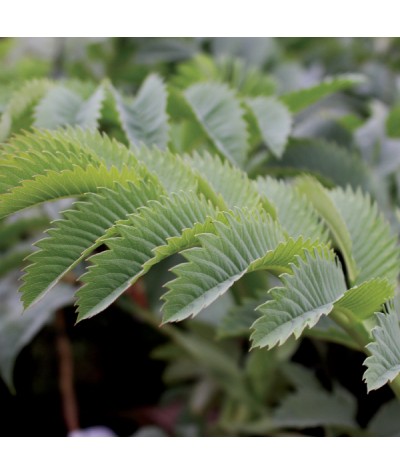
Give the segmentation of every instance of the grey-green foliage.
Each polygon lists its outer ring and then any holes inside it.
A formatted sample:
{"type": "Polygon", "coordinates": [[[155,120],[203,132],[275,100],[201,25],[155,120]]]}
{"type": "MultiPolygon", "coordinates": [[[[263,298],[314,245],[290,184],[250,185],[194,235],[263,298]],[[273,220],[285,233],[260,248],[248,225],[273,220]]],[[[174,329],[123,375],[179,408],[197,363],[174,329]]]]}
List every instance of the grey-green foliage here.
{"type": "MultiPolygon", "coordinates": [[[[329,94],[358,83],[353,77],[342,77],[277,98],[266,82],[256,87],[260,72],[242,65],[197,60],[197,64],[179,68],[171,89],[158,75],[147,76],[135,96],[120,91],[106,81],[97,88],[80,84],[41,82],[29,84],[6,105],[0,124],[3,141],[22,124],[33,130],[12,137],[1,149],[0,194],[0,218],[64,197],[75,198],[74,205],[54,222],[29,259],[23,280],[22,297],[26,306],[32,305],[67,275],[72,278],[78,264],[89,265],[79,280],[84,283],[78,292],[79,319],[89,318],[111,305],[126,289],[163,260],[175,256],[181,263],[172,267],[162,310],[164,324],[195,316],[228,291],[245,307],[247,333],[251,324],[253,346],[274,347],[315,328],[320,319],[331,318],[353,346],[372,353],[366,364],[375,368],[377,359],[390,374],[379,381],[379,385],[397,374],[397,363],[381,352],[382,345],[396,353],[382,317],[378,317],[378,330],[369,331],[375,314],[394,295],[399,267],[399,251],[395,235],[375,202],[367,194],[370,175],[357,155],[320,141],[302,143],[291,141],[286,149],[291,130],[292,114],[329,94]],[[244,172],[256,149],[264,153],[267,149],[277,158],[265,157],[266,170],[307,171],[326,178],[330,185],[346,183],[332,172],[339,165],[351,183],[360,185],[364,191],[338,188],[327,189],[310,176],[289,183],[263,176],[252,179],[244,172]],[[193,124],[199,151],[179,154],[169,147],[178,129],[184,136],[187,124],[193,124]],[[255,297],[259,289],[270,290],[263,303],[249,299],[258,309],[256,322],[246,297],[255,297]],[[192,68],[211,68],[214,74],[201,81],[193,81],[192,68]],[[110,128],[123,143],[97,131],[97,127],[110,128]],[[106,248],[94,257],[90,254],[101,245],[106,248]],[[280,287],[269,289],[270,282],[280,282],[280,287]],[[249,277],[259,281],[253,290],[249,277]],[[64,127],[53,131],[43,129],[56,126],[64,127]]],[[[244,320],[232,322],[237,306],[224,323],[224,334],[247,334],[244,320]]],[[[368,386],[377,386],[368,375],[368,386]]],[[[328,340],[330,326],[323,329],[328,340]]],[[[229,370],[240,378],[228,363],[229,370]]]]}
{"type": "Polygon", "coordinates": [[[150,75],[145,81],[138,92],[137,96],[132,100],[124,99],[120,93],[114,89],[113,92],[122,127],[124,130],[129,141],[134,145],[139,145],[142,143],[148,145],[156,145],[161,148],[165,148],[168,141],[168,119],[165,111],[166,107],[167,97],[164,84],[160,78],[156,75],[150,75]]]}

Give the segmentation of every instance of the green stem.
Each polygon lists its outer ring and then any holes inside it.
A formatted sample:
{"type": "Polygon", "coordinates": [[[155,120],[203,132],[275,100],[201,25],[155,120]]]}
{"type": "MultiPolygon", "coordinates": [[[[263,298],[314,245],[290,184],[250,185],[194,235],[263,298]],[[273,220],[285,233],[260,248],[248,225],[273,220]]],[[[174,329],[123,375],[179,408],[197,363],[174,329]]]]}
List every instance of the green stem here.
{"type": "Polygon", "coordinates": [[[399,375],[390,383],[389,384],[396,397],[400,400],[400,375],[399,375]]]}
{"type": "MultiPolygon", "coordinates": [[[[186,336],[184,331],[170,324],[160,325],[160,320],[158,316],[150,310],[141,307],[129,300],[122,298],[118,300],[118,304],[127,312],[140,318],[143,322],[147,323],[173,341],[173,342],[196,360],[199,360],[196,348],[193,348],[191,343],[186,336]]],[[[255,411],[259,411],[263,409],[263,407],[247,389],[244,380],[243,374],[240,369],[236,366],[234,362],[230,362],[234,365],[230,367],[232,377],[236,377],[238,382],[237,386],[240,388],[239,394],[236,393],[236,388],[231,388],[227,387],[228,393],[232,390],[233,399],[239,398],[240,402],[245,402],[248,407],[255,411]]]]}
{"type": "Polygon", "coordinates": [[[366,346],[371,340],[369,334],[363,325],[359,325],[358,321],[356,326],[351,319],[345,312],[334,310],[329,316],[342,328],[348,333],[359,346],[360,350],[364,352],[369,355],[369,351],[367,350],[366,346]]]}

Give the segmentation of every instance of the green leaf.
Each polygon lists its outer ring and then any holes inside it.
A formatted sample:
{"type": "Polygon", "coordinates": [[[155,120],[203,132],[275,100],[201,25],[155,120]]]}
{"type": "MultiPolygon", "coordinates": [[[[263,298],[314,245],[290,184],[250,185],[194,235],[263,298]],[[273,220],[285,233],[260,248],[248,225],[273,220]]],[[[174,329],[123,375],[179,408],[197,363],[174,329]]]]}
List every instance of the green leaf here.
{"type": "Polygon", "coordinates": [[[225,292],[247,272],[264,269],[269,269],[278,272],[289,269],[289,263],[293,262],[301,249],[313,246],[309,243],[297,242],[290,240],[286,243],[283,232],[279,225],[264,213],[256,212],[248,213],[238,210],[234,213],[225,213],[226,223],[215,221],[216,234],[203,234],[198,236],[202,247],[187,250],[182,253],[188,262],[179,265],[171,270],[179,277],[165,285],[169,290],[163,297],[165,303],[163,307],[164,315],[164,322],[178,321],[197,314],[225,292]]]}
{"type": "MultiPolygon", "coordinates": [[[[224,203],[230,208],[237,206],[238,207],[256,208],[262,201],[255,185],[243,171],[217,156],[212,156],[207,153],[202,154],[194,153],[193,155],[184,157],[186,161],[190,164],[190,168],[198,171],[203,179],[199,186],[201,187],[205,181],[217,194],[221,196],[224,203]]],[[[269,210],[272,206],[264,203],[266,209],[269,210]]]]}
{"type": "Polygon", "coordinates": [[[28,262],[23,279],[24,283],[20,288],[25,309],[41,298],[67,273],[75,268],[77,264],[101,244],[107,230],[113,226],[115,222],[125,218],[129,214],[135,212],[137,208],[146,204],[148,200],[157,198],[160,193],[160,189],[152,183],[144,182],[139,185],[128,182],[124,186],[117,184],[111,189],[100,189],[98,193],[89,193],[85,195],[85,202],[76,202],[73,208],[64,212],[63,218],[54,222],[54,227],[47,232],[48,236],[34,244],[39,249],[29,256],[28,262]]]}
{"type": "Polygon", "coordinates": [[[250,333],[250,328],[254,322],[259,317],[255,310],[259,306],[264,303],[269,297],[266,292],[257,298],[246,298],[241,305],[236,305],[222,318],[217,330],[217,336],[220,338],[229,338],[243,336],[248,337],[250,333]]]}
{"type": "Polygon", "coordinates": [[[343,75],[338,75],[331,78],[327,78],[322,82],[312,87],[291,92],[282,96],[280,98],[288,107],[293,113],[297,113],[329,95],[339,91],[353,87],[364,82],[366,77],[356,74],[341,74],[343,75]]]}
{"type": "MultiPolygon", "coordinates": [[[[94,151],[83,142],[87,136],[83,130],[76,138],[71,129],[56,131],[36,130],[13,137],[3,148],[2,155],[0,179],[0,189],[2,193],[20,184],[25,180],[45,174],[50,171],[62,172],[68,170],[73,170],[76,165],[83,167],[90,164],[100,164],[102,160],[94,151]]],[[[109,143],[98,134],[93,134],[100,146],[109,143]]],[[[125,159],[123,163],[132,163],[132,160],[125,159]]],[[[107,147],[106,152],[114,152],[107,147]]],[[[137,160],[132,164],[137,164],[137,160]]]]}
{"type": "Polygon", "coordinates": [[[327,241],[327,231],[323,223],[313,207],[305,197],[301,195],[297,189],[288,183],[268,177],[260,177],[256,180],[259,193],[267,198],[275,208],[279,222],[292,238],[297,238],[302,236],[306,239],[319,240],[322,242],[327,241]]]}
{"type": "Polygon", "coordinates": [[[372,316],[375,312],[379,310],[385,302],[394,296],[394,285],[386,279],[378,278],[365,282],[346,291],[343,297],[336,302],[334,306],[335,310],[342,311],[347,314],[352,313],[353,320],[364,320],[372,316]]]}
{"type": "Polygon", "coordinates": [[[306,327],[310,328],[314,326],[323,315],[328,315],[332,310],[336,301],[342,297],[346,290],[345,280],[340,264],[336,261],[333,253],[326,248],[314,248],[313,253],[305,252],[305,260],[299,259],[297,264],[292,264],[293,274],[280,276],[285,286],[271,289],[270,294],[272,299],[258,308],[262,315],[253,325],[254,330],[251,336],[252,347],[272,347],[283,344],[293,334],[297,339],[306,327]]]}
{"type": "Polygon", "coordinates": [[[63,85],[59,85],[51,89],[41,100],[36,107],[34,126],[49,129],[55,129],[61,126],[72,125],[95,129],[98,125],[102,104],[105,98],[105,93],[104,88],[101,84],[96,90],[86,101],[77,93],[63,85]]]}
{"type": "Polygon", "coordinates": [[[33,107],[40,98],[53,86],[52,82],[46,79],[34,79],[27,82],[19,89],[14,92],[3,113],[0,120],[0,142],[4,141],[13,133],[17,132],[23,128],[27,129],[32,125],[33,119],[33,107]]]}
{"type": "Polygon", "coordinates": [[[191,191],[198,191],[198,177],[196,173],[180,156],[169,151],[163,151],[155,147],[149,148],[144,145],[139,148],[133,148],[134,155],[138,161],[144,164],[147,169],[157,177],[168,192],[191,191]]]}
{"type": "Polygon", "coordinates": [[[235,98],[234,93],[224,85],[215,83],[200,83],[192,86],[185,91],[184,95],[199,122],[218,151],[233,164],[240,166],[244,163],[246,158],[247,140],[246,125],[243,119],[243,110],[241,109],[239,101],[235,98]]]}
{"type": "Polygon", "coordinates": [[[393,305],[389,305],[386,313],[376,313],[378,325],[372,331],[374,341],[366,346],[371,354],[364,363],[367,368],[364,374],[364,379],[367,385],[368,391],[374,390],[378,389],[387,383],[393,381],[400,371],[400,335],[399,318],[393,305]]]}
{"type": "Polygon", "coordinates": [[[283,155],[280,160],[270,161],[267,166],[269,172],[292,175],[308,172],[321,179],[325,184],[343,186],[350,185],[355,188],[359,186],[366,191],[372,191],[370,171],[359,155],[354,152],[341,147],[334,143],[319,139],[291,139],[283,155]]]}
{"type": "Polygon", "coordinates": [[[290,132],[292,124],[292,118],[288,108],[275,98],[255,97],[257,98],[247,99],[246,103],[250,108],[255,118],[262,137],[265,144],[277,158],[281,157],[284,151],[290,132]]]}
{"type": "Polygon", "coordinates": [[[224,82],[244,96],[273,95],[276,89],[276,84],[273,78],[267,75],[259,69],[250,67],[243,61],[239,58],[225,57],[214,59],[208,56],[201,54],[189,61],[179,64],[177,68],[177,75],[172,78],[172,84],[180,89],[185,89],[196,83],[209,81],[224,82]]]}
{"type": "Polygon", "coordinates": [[[379,210],[377,204],[371,201],[370,196],[364,194],[359,190],[353,192],[349,187],[345,190],[338,188],[329,193],[332,200],[341,215],[350,235],[352,245],[351,250],[358,271],[353,284],[359,284],[367,280],[380,277],[386,278],[393,284],[396,280],[400,270],[399,251],[396,238],[384,216],[379,210]]]}
{"type": "Polygon", "coordinates": [[[165,198],[160,201],[151,201],[136,214],[132,215],[125,221],[117,225],[115,229],[119,236],[105,242],[110,249],[94,256],[91,260],[94,264],[81,279],[85,284],[78,292],[79,320],[92,317],[108,306],[152,267],[163,259],[197,243],[197,234],[201,232],[213,232],[212,222],[206,218],[214,215],[215,211],[204,199],[200,199],[192,193],[180,193],[169,198],[165,198]]]}
{"type": "Polygon", "coordinates": [[[351,282],[355,281],[357,274],[357,267],[352,254],[352,242],[350,234],[345,222],[341,214],[335,205],[328,191],[316,180],[310,177],[305,177],[297,181],[297,189],[306,196],[309,201],[320,215],[325,221],[330,231],[334,241],[334,245],[338,247],[343,255],[348,275],[351,282]]]}
{"type": "Polygon", "coordinates": [[[149,146],[156,145],[161,148],[166,148],[168,140],[168,118],[166,114],[167,96],[165,87],[161,79],[157,75],[151,74],[143,83],[134,101],[125,100],[116,90],[113,91],[122,126],[128,139],[132,145],[138,146],[144,144],[149,146]]]}
{"type": "Polygon", "coordinates": [[[35,205],[54,200],[68,197],[79,196],[87,192],[95,192],[101,187],[113,187],[115,182],[124,182],[131,181],[135,182],[140,177],[135,170],[125,167],[121,171],[113,167],[109,169],[102,165],[94,166],[90,165],[84,169],[77,166],[72,170],[67,170],[60,172],[51,171],[45,175],[38,175],[35,179],[23,181],[21,185],[12,189],[7,193],[2,195],[2,201],[0,204],[0,218],[35,205]]]}
{"type": "Polygon", "coordinates": [[[325,426],[335,427],[347,429],[353,429],[358,427],[355,419],[357,408],[356,400],[353,395],[340,386],[336,386],[332,393],[320,388],[303,388],[285,398],[280,405],[274,412],[272,418],[272,424],[279,428],[292,428],[301,429],[325,426]]]}

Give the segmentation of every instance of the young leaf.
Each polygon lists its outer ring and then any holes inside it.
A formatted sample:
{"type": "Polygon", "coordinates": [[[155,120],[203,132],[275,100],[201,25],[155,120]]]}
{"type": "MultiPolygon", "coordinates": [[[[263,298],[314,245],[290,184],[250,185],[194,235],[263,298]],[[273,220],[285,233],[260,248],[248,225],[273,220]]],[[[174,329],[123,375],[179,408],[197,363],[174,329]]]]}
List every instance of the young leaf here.
{"type": "Polygon", "coordinates": [[[25,83],[21,88],[15,91],[7,105],[7,106],[0,119],[0,142],[4,141],[14,132],[16,132],[23,128],[27,129],[32,125],[33,117],[32,118],[33,107],[40,98],[49,90],[53,87],[53,83],[46,79],[35,79],[25,83]]]}
{"type": "Polygon", "coordinates": [[[389,305],[386,313],[376,313],[378,324],[372,331],[374,341],[366,346],[371,354],[365,361],[364,365],[368,368],[364,374],[364,379],[367,385],[368,391],[374,390],[378,389],[396,377],[400,372],[400,335],[399,318],[393,305],[389,305]]]}
{"type": "MultiPolygon", "coordinates": [[[[202,154],[194,153],[193,155],[184,157],[192,169],[197,170],[206,183],[210,185],[215,192],[222,197],[224,203],[230,208],[237,206],[238,207],[256,208],[262,201],[255,185],[243,171],[217,156],[212,156],[207,153],[202,154]]],[[[274,215],[273,209],[272,205],[264,203],[266,208],[274,215]]]]}
{"type": "Polygon", "coordinates": [[[282,156],[288,139],[292,124],[292,118],[289,111],[285,105],[275,98],[256,97],[245,100],[255,117],[264,142],[274,155],[278,158],[282,156]]]}
{"type": "Polygon", "coordinates": [[[302,236],[314,240],[327,241],[327,230],[315,210],[305,197],[300,194],[297,189],[285,182],[268,177],[260,177],[256,180],[259,193],[267,198],[275,208],[278,219],[283,228],[287,231],[289,236],[296,238],[302,236]]]}
{"type": "Polygon", "coordinates": [[[217,81],[226,83],[231,87],[235,89],[243,96],[258,96],[262,95],[267,96],[274,94],[276,89],[276,84],[273,78],[267,75],[259,69],[251,67],[239,58],[222,57],[215,60],[203,54],[197,56],[191,60],[177,66],[177,74],[172,80],[172,84],[180,89],[185,89],[196,83],[210,81],[217,81]]]}
{"type": "Polygon", "coordinates": [[[169,151],[163,151],[155,147],[148,148],[144,145],[139,148],[133,147],[133,152],[137,160],[145,165],[146,169],[158,177],[159,180],[168,192],[191,191],[198,191],[198,177],[194,170],[179,156],[169,151]]]}
{"type": "Polygon", "coordinates": [[[43,97],[36,107],[35,112],[35,119],[34,126],[49,129],[55,129],[61,126],[70,125],[76,125],[85,128],[97,129],[102,103],[105,96],[104,88],[101,85],[86,101],[78,94],[65,86],[60,85],[53,88],[43,97]]]}
{"type": "Polygon", "coordinates": [[[394,236],[389,225],[375,203],[371,203],[371,198],[360,191],[354,192],[349,188],[345,190],[338,188],[329,192],[323,189],[319,183],[307,177],[299,182],[299,187],[307,196],[326,221],[338,246],[344,255],[351,284],[358,284],[376,277],[387,278],[390,282],[394,282],[398,274],[399,268],[399,250],[394,236]]]}
{"type": "Polygon", "coordinates": [[[364,82],[365,78],[364,76],[355,74],[341,74],[343,75],[338,75],[331,78],[327,78],[322,82],[312,87],[291,92],[282,96],[280,98],[288,107],[293,113],[297,113],[313,104],[326,96],[342,90],[347,89],[364,82]]]}
{"type": "Polygon", "coordinates": [[[152,74],[145,80],[133,102],[129,102],[122,97],[116,90],[113,91],[122,126],[128,139],[132,145],[138,146],[144,144],[149,146],[156,145],[161,148],[166,148],[168,140],[168,118],[166,114],[167,96],[165,87],[161,79],[157,75],[152,74]]]}
{"type": "Polygon", "coordinates": [[[243,165],[246,158],[247,140],[246,126],[243,117],[243,112],[238,101],[235,97],[233,92],[224,85],[215,83],[200,83],[192,86],[185,91],[184,95],[199,122],[218,151],[227,159],[232,163],[239,166],[243,165]]]}
{"type": "Polygon", "coordinates": [[[292,264],[293,275],[285,275],[281,276],[284,286],[272,289],[270,295],[272,299],[258,308],[262,315],[253,325],[254,330],[251,337],[253,347],[272,347],[283,344],[293,334],[297,339],[306,327],[312,328],[323,315],[328,315],[332,310],[336,301],[342,297],[346,290],[345,280],[340,264],[336,261],[333,253],[324,247],[317,248],[311,253],[305,251],[305,260],[299,259],[297,264],[292,264]]]}
{"type": "Polygon", "coordinates": [[[339,311],[343,311],[348,314],[352,314],[352,320],[363,320],[370,317],[381,308],[383,304],[394,296],[394,285],[386,279],[376,278],[369,281],[364,282],[358,286],[355,286],[348,290],[346,292],[342,298],[335,303],[334,308],[339,311]]]}
{"type": "Polygon", "coordinates": [[[351,250],[358,272],[352,284],[359,284],[372,278],[387,278],[389,282],[394,283],[399,273],[400,266],[397,240],[384,216],[379,210],[377,204],[371,201],[370,196],[363,194],[360,190],[353,192],[349,187],[345,190],[337,188],[329,192],[331,198],[347,227],[351,240],[351,250]]]}

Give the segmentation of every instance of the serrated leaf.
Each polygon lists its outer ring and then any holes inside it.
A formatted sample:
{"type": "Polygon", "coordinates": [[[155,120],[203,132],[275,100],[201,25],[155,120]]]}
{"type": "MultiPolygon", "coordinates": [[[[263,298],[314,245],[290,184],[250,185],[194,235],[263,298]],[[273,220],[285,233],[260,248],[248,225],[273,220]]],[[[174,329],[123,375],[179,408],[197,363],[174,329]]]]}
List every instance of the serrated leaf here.
{"type": "Polygon", "coordinates": [[[156,145],[161,148],[165,148],[168,141],[168,118],[166,114],[167,96],[165,87],[161,79],[157,75],[152,74],[145,80],[133,102],[129,102],[122,97],[116,90],[113,91],[122,126],[128,139],[132,145],[138,146],[144,144],[149,146],[156,145]]]}
{"type": "Polygon", "coordinates": [[[299,259],[296,265],[292,263],[293,275],[282,275],[283,287],[273,288],[270,292],[271,300],[267,302],[257,309],[263,314],[253,325],[253,332],[251,336],[252,347],[272,347],[283,344],[293,334],[297,339],[306,327],[310,328],[314,326],[323,315],[328,315],[332,310],[336,301],[342,297],[346,290],[345,280],[340,264],[336,261],[333,253],[322,247],[314,249],[312,253],[305,251],[305,259],[299,259]]]}
{"type": "Polygon", "coordinates": [[[141,168],[131,151],[122,145],[97,132],[79,129],[66,128],[55,131],[39,130],[14,136],[3,148],[0,178],[0,189],[2,193],[18,185],[24,180],[28,180],[39,175],[44,175],[50,171],[62,172],[68,170],[73,170],[76,165],[84,167],[90,164],[100,164],[104,162],[108,167],[115,166],[119,168],[129,165],[137,169],[141,168]]]}
{"type": "Polygon", "coordinates": [[[308,200],[325,221],[330,231],[335,244],[340,250],[343,255],[350,281],[353,282],[357,275],[357,267],[352,252],[352,242],[350,234],[345,222],[341,214],[335,205],[328,191],[316,180],[310,177],[305,177],[297,182],[297,189],[308,198],[308,200]]]}
{"type": "Polygon", "coordinates": [[[275,98],[256,97],[247,99],[246,103],[250,108],[255,118],[262,137],[265,144],[277,158],[281,157],[284,151],[288,139],[292,124],[292,117],[287,107],[275,98]]]}
{"type": "Polygon", "coordinates": [[[139,148],[133,148],[134,154],[138,161],[145,165],[148,170],[158,177],[163,186],[170,192],[189,191],[198,191],[198,178],[195,172],[180,156],[169,151],[163,151],[155,147],[150,148],[142,146],[139,148]]]}
{"type": "Polygon", "coordinates": [[[376,313],[378,325],[372,330],[373,342],[367,345],[367,348],[371,354],[364,363],[367,368],[364,374],[364,379],[367,385],[368,392],[372,390],[378,389],[387,383],[393,381],[396,376],[400,373],[400,335],[399,318],[393,306],[390,304],[386,313],[376,313]]]}
{"type": "Polygon", "coordinates": [[[11,191],[3,195],[0,205],[0,218],[38,204],[57,199],[75,196],[79,196],[84,193],[89,192],[96,192],[99,187],[113,187],[115,182],[124,182],[131,181],[135,182],[140,176],[136,171],[126,167],[120,170],[113,167],[109,169],[102,165],[95,166],[89,165],[86,169],[76,166],[71,170],[66,170],[61,172],[51,171],[45,175],[39,175],[35,178],[31,180],[24,180],[21,185],[11,189],[11,191]]]}
{"type": "Polygon", "coordinates": [[[335,303],[334,308],[339,311],[343,311],[347,313],[351,313],[356,320],[364,320],[370,317],[381,308],[384,303],[394,296],[394,285],[386,279],[377,278],[365,282],[346,291],[342,298],[335,303]]]}
{"type": "Polygon", "coordinates": [[[194,194],[182,193],[157,201],[153,201],[123,222],[117,225],[115,229],[119,236],[106,242],[110,249],[94,256],[91,260],[94,264],[81,279],[85,284],[78,293],[79,320],[92,317],[108,306],[143,275],[150,270],[152,266],[169,256],[198,243],[196,235],[201,232],[213,232],[213,225],[207,218],[213,216],[215,212],[211,206],[203,199],[198,198],[194,194]]]}
{"type": "Polygon", "coordinates": [[[218,151],[227,159],[232,163],[236,165],[243,165],[246,158],[247,140],[246,126],[243,117],[243,112],[238,101],[235,97],[232,91],[222,84],[212,83],[200,83],[192,86],[185,91],[184,95],[199,122],[218,151]]]}
{"type": "Polygon", "coordinates": [[[25,83],[22,87],[14,92],[3,113],[0,120],[0,142],[6,140],[13,132],[17,132],[22,128],[28,128],[32,125],[33,117],[32,118],[33,107],[38,100],[53,86],[52,82],[46,79],[35,79],[25,83]]]}
{"type": "MultiPolygon", "coordinates": [[[[224,162],[217,156],[211,156],[209,153],[199,154],[195,152],[193,155],[184,157],[187,162],[189,162],[191,168],[197,170],[203,178],[212,188],[217,194],[221,196],[224,202],[229,208],[238,207],[256,208],[262,201],[255,185],[243,171],[226,161],[224,162]]],[[[267,203],[264,207],[268,208],[267,203]]]]}
{"type": "Polygon", "coordinates": [[[69,125],[95,129],[98,125],[98,121],[100,117],[101,107],[105,97],[104,86],[100,85],[86,101],[77,93],[63,85],[59,85],[51,89],[41,100],[36,107],[34,126],[49,129],[55,129],[61,126],[69,125]]]}
{"type": "Polygon", "coordinates": [[[339,211],[348,230],[352,245],[351,250],[358,272],[352,284],[359,284],[367,280],[380,277],[388,279],[391,284],[395,282],[400,270],[399,250],[397,240],[384,216],[380,211],[376,203],[371,200],[370,196],[363,194],[360,190],[353,192],[349,187],[345,190],[338,188],[329,193],[332,200],[339,211]]]}
{"type": "Polygon", "coordinates": [[[322,82],[314,86],[304,89],[294,91],[284,95],[280,98],[289,108],[293,113],[297,113],[309,106],[329,95],[342,90],[347,89],[364,82],[365,78],[364,76],[355,74],[341,74],[343,75],[338,75],[331,78],[327,78],[322,82]]]}
{"type": "Polygon", "coordinates": [[[124,186],[117,184],[109,189],[100,189],[98,193],[90,193],[85,195],[85,201],[76,203],[73,208],[64,212],[63,219],[58,220],[53,223],[54,227],[47,232],[48,236],[36,243],[37,251],[30,255],[28,261],[29,265],[25,269],[24,282],[20,289],[25,308],[30,306],[45,295],[65,274],[75,268],[77,264],[101,244],[108,230],[117,221],[125,218],[139,207],[145,205],[149,199],[156,199],[161,191],[155,185],[144,182],[139,185],[128,182],[124,186]]]}
{"type": "Polygon", "coordinates": [[[283,228],[287,231],[289,236],[296,238],[302,236],[314,240],[327,241],[327,231],[315,210],[305,197],[300,194],[293,186],[282,181],[274,179],[270,177],[259,177],[257,180],[257,186],[260,194],[266,196],[275,208],[278,219],[283,228]]]}
{"type": "Polygon", "coordinates": [[[268,269],[280,272],[289,268],[289,263],[294,260],[300,249],[312,245],[309,243],[289,241],[286,244],[282,228],[267,215],[258,212],[248,213],[239,210],[233,214],[225,213],[227,223],[215,222],[216,233],[199,235],[201,247],[189,250],[182,253],[188,261],[171,269],[179,277],[165,285],[169,290],[163,297],[165,303],[163,307],[164,315],[164,322],[173,321],[178,321],[197,314],[225,292],[247,272],[263,269],[268,269]]]}

